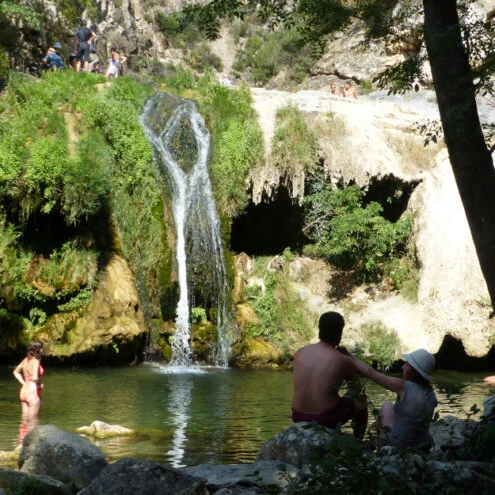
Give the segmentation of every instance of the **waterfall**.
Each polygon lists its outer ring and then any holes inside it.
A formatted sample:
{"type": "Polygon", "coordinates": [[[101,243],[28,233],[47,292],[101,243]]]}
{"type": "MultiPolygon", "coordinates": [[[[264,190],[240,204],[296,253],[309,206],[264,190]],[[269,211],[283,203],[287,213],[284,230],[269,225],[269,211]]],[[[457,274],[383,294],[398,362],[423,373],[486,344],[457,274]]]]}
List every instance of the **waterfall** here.
{"type": "Polygon", "coordinates": [[[157,93],[146,105],[141,118],[141,123],[155,151],[155,158],[159,168],[169,185],[172,194],[173,210],[176,232],[176,255],[180,295],[177,308],[176,331],[172,347],[173,355],[171,365],[188,366],[192,364],[192,355],[190,345],[190,310],[194,303],[194,294],[200,292],[204,299],[217,309],[215,317],[218,331],[218,340],[215,358],[217,365],[227,366],[230,347],[227,336],[227,294],[228,286],[220,230],[220,224],[212,192],[208,169],[210,150],[210,133],[192,101],[177,99],[163,93],[157,93]],[[163,125],[162,121],[163,103],[169,104],[172,99],[176,107],[163,125]]]}

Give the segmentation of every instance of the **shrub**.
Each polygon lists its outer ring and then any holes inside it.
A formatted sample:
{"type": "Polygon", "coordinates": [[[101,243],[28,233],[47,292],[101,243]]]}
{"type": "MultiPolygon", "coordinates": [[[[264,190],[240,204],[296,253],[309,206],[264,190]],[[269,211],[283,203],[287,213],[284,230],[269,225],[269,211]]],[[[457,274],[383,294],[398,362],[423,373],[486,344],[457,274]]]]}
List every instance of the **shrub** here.
{"type": "Polygon", "coordinates": [[[249,91],[244,88],[232,90],[216,83],[209,83],[205,78],[200,81],[200,90],[203,96],[200,106],[201,111],[204,115],[213,135],[213,147],[211,165],[212,182],[219,212],[222,217],[230,219],[240,214],[248,203],[248,194],[246,190],[246,183],[249,172],[263,161],[263,138],[262,133],[251,106],[251,97],[249,91]]]}
{"type": "Polygon", "coordinates": [[[401,350],[401,343],[397,334],[394,330],[390,330],[382,326],[381,322],[375,322],[361,327],[361,329],[368,352],[372,355],[372,360],[376,363],[378,368],[385,372],[389,370],[393,363],[399,358],[401,350]]]}
{"type": "Polygon", "coordinates": [[[305,197],[305,223],[304,232],[315,243],[305,247],[305,252],[309,255],[322,257],[343,268],[355,270],[360,278],[366,280],[382,277],[386,263],[404,255],[412,230],[412,216],[408,215],[394,223],[387,220],[382,216],[383,209],[379,203],[372,202],[365,206],[363,204],[364,193],[355,184],[341,189],[326,186],[319,191],[305,197]]]}

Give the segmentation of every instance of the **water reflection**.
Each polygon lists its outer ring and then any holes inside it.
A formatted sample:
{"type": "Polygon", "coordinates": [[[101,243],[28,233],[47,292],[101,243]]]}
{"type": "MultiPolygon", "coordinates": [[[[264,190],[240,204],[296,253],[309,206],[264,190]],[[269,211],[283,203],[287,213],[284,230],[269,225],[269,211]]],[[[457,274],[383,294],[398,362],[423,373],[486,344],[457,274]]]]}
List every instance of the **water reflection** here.
{"type": "Polygon", "coordinates": [[[192,398],[192,391],[195,385],[187,374],[176,374],[175,378],[171,383],[169,395],[169,418],[168,425],[172,426],[173,430],[172,449],[168,450],[167,456],[172,467],[183,467],[187,464],[182,463],[184,457],[187,440],[186,431],[190,417],[190,409],[192,398]]]}
{"type": "MultiPolygon", "coordinates": [[[[121,368],[63,369],[50,368],[45,377],[46,386],[40,418],[41,424],[51,424],[69,431],[98,420],[131,428],[138,432],[134,437],[97,441],[106,457],[112,462],[124,457],[153,460],[178,467],[202,463],[221,463],[228,464],[253,461],[265,441],[291,424],[290,411],[292,391],[292,375],[289,371],[204,368],[181,369],[147,365],[121,368]]],[[[483,398],[494,394],[494,389],[483,382],[484,374],[472,374],[449,372],[437,372],[433,383],[439,402],[438,411],[441,417],[451,414],[465,419],[473,403],[482,408],[483,398]]],[[[11,450],[19,435],[19,408],[17,384],[12,378],[12,369],[0,367],[0,450],[11,450]]],[[[371,400],[377,408],[386,400],[395,400],[393,394],[368,381],[366,387],[371,400]]]]}

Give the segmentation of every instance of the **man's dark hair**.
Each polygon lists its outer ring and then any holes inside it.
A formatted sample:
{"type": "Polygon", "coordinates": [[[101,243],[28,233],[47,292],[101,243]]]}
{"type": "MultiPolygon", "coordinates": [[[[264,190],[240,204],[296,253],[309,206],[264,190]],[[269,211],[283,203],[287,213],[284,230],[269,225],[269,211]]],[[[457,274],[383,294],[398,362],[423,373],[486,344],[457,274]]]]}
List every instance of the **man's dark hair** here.
{"type": "Polygon", "coordinates": [[[319,339],[324,342],[335,346],[339,344],[342,336],[342,333],[345,323],[343,316],[339,313],[330,311],[322,314],[319,320],[319,339]]]}

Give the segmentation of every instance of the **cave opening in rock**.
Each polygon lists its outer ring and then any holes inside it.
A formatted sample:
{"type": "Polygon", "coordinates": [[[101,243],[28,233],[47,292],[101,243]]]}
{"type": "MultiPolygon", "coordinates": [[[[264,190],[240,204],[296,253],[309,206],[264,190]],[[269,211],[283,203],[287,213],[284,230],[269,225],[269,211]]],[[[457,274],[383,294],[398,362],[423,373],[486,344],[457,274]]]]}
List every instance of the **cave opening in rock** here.
{"type": "Polygon", "coordinates": [[[468,355],[465,350],[462,341],[450,335],[446,335],[443,340],[442,344],[436,356],[436,368],[441,369],[461,371],[488,371],[493,372],[493,363],[495,363],[495,347],[494,345],[484,357],[473,357],[468,355]]]}
{"type": "Polygon", "coordinates": [[[47,214],[37,213],[31,215],[24,226],[20,240],[24,247],[48,259],[54,250],[59,250],[66,243],[72,240],[77,240],[84,247],[91,247],[101,252],[111,250],[113,230],[109,215],[109,209],[103,206],[98,215],[90,216],[74,225],[68,225],[63,216],[57,213],[51,213],[47,214]]]}
{"type": "Polygon", "coordinates": [[[364,198],[364,205],[374,201],[382,205],[383,209],[383,216],[388,220],[395,223],[405,211],[412,193],[420,181],[418,180],[406,182],[390,174],[382,177],[373,177],[370,181],[369,186],[364,198]]]}
{"type": "Polygon", "coordinates": [[[273,255],[280,254],[286,247],[294,251],[300,251],[307,240],[302,231],[304,219],[302,206],[293,203],[286,188],[281,186],[269,202],[264,202],[257,205],[250,203],[243,214],[233,221],[231,236],[231,248],[235,253],[244,252],[249,255],[273,255]]]}

